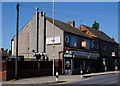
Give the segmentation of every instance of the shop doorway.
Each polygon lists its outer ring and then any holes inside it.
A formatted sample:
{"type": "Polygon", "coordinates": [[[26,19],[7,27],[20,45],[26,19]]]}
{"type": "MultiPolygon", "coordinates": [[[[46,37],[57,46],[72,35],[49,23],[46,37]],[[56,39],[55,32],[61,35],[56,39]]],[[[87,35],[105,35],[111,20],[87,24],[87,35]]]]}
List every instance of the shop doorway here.
{"type": "Polygon", "coordinates": [[[71,59],[69,58],[65,58],[65,75],[71,75],[72,72],[71,67],[72,66],[71,63],[71,59]]]}

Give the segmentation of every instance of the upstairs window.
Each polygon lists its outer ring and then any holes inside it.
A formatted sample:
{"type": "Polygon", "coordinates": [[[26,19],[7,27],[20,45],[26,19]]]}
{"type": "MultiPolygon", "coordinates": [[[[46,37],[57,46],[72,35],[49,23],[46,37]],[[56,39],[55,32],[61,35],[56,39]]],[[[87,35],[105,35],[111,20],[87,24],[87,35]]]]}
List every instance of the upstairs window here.
{"type": "Polygon", "coordinates": [[[119,54],[119,58],[120,56],[120,50],[118,52],[119,54]]]}
{"type": "Polygon", "coordinates": [[[107,46],[105,44],[102,49],[103,51],[107,50],[107,46]]]}
{"type": "Polygon", "coordinates": [[[96,44],[95,49],[99,50],[97,49],[99,49],[99,44],[96,44]]]}
{"type": "Polygon", "coordinates": [[[65,43],[69,43],[70,39],[69,36],[65,36],[65,43]]]}
{"type": "Polygon", "coordinates": [[[113,48],[113,51],[116,52],[117,52],[117,48],[113,48]]]}
{"type": "Polygon", "coordinates": [[[94,42],[91,42],[91,47],[93,50],[94,46],[94,42]]]}
{"type": "Polygon", "coordinates": [[[77,37],[75,36],[71,36],[70,39],[70,47],[78,47],[77,43],[78,41],[77,42],[77,37]]]}

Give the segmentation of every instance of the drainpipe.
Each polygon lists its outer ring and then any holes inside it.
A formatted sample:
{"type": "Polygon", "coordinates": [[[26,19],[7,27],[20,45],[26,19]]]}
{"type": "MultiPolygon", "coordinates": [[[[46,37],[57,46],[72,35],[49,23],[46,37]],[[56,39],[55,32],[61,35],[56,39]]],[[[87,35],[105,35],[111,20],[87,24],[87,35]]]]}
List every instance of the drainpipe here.
{"type": "Polygon", "coordinates": [[[38,18],[39,18],[38,15],[39,17],[38,12],[38,8],[36,6],[36,51],[34,50],[32,51],[34,56],[38,59],[37,60],[41,59],[41,56],[44,56],[46,61],[47,59],[48,61],[48,58],[45,52],[45,13],[43,12],[41,12],[42,20],[42,32],[41,30],[42,33],[41,35],[42,39],[41,37],[42,43],[41,42],[42,51],[41,53],[38,49],[38,45],[39,39],[38,41],[39,33],[38,29],[39,31],[38,26],[38,21],[39,23],[38,18]]]}
{"type": "Polygon", "coordinates": [[[45,50],[45,13],[43,12],[41,12],[42,20],[42,46],[41,44],[42,48],[42,51],[44,54],[45,50]]]}
{"type": "Polygon", "coordinates": [[[36,6],[36,53],[38,53],[38,8],[36,6]]]}
{"type": "Polygon", "coordinates": [[[12,37],[11,42],[11,55],[13,56],[14,51],[13,53],[14,48],[13,50],[14,43],[13,45],[14,39],[12,37]]]}

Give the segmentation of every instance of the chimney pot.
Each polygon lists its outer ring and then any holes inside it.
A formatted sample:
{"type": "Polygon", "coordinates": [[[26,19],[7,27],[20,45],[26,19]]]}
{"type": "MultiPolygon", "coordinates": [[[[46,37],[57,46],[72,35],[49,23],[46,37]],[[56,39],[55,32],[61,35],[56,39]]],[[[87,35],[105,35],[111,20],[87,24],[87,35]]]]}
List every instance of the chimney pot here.
{"type": "Polygon", "coordinates": [[[68,24],[72,25],[71,26],[75,27],[75,21],[68,21],[68,24]]]}
{"type": "Polygon", "coordinates": [[[114,40],[115,40],[114,37],[113,35],[111,39],[114,40]]]}

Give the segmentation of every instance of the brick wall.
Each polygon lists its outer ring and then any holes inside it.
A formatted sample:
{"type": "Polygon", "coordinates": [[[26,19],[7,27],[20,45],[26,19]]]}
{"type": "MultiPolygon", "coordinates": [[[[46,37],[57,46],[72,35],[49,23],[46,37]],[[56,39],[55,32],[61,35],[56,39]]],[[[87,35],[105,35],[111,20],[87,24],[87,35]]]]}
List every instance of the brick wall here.
{"type": "Polygon", "coordinates": [[[5,81],[6,79],[6,62],[0,62],[0,64],[2,67],[0,71],[0,81],[5,81]]]}
{"type": "MultiPolygon", "coordinates": [[[[21,78],[35,77],[42,76],[47,76],[52,75],[52,61],[39,61],[41,62],[33,61],[19,61],[18,64],[18,77],[21,78]],[[39,65],[41,66],[38,66],[39,65]]],[[[14,79],[15,70],[14,72],[15,68],[15,62],[13,61],[9,61],[5,62],[2,62],[2,70],[0,72],[0,77],[2,77],[0,80],[2,80],[2,81],[14,79]]]]}

